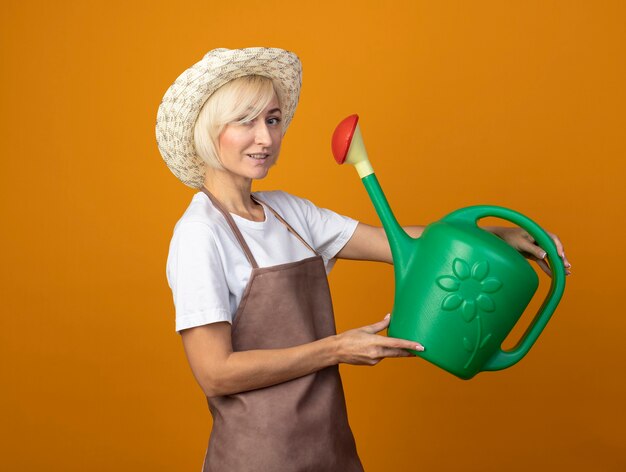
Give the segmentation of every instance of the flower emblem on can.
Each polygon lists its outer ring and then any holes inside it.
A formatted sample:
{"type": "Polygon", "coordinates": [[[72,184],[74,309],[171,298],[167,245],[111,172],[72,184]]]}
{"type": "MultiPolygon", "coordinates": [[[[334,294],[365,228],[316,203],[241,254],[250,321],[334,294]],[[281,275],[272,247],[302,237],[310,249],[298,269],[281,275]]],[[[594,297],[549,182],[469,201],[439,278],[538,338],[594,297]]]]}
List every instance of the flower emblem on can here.
{"type": "Polygon", "coordinates": [[[444,311],[452,312],[460,308],[461,315],[465,322],[470,323],[475,320],[477,325],[476,341],[472,343],[468,337],[463,337],[463,343],[466,350],[472,353],[465,367],[467,368],[479,350],[485,346],[491,337],[491,333],[483,334],[482,324],[479,311],[490,313],[495,311],[496,305],[491,295],[498,291],[502,286],[502,282],[495,277],[489,277],[489,261],[479,261],[471,265],[460,257],[453,260],[452,269],[453,275],[446,275],[436,278],[436,284],[449,294],[442,300],[441,307],[444,311]]]}

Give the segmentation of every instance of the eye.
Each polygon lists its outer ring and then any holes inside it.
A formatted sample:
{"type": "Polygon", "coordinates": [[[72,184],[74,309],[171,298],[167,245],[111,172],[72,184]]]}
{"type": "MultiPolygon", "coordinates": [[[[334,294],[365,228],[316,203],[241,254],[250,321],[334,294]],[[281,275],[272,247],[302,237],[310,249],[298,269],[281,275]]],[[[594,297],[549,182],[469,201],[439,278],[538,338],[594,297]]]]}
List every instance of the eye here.
{"type": "Polygon", "coordinates": [[[279,124],[281,122],[281,118],[277,117],[271,117],[267,119],[267,123],[274,126],[279,124]]]}

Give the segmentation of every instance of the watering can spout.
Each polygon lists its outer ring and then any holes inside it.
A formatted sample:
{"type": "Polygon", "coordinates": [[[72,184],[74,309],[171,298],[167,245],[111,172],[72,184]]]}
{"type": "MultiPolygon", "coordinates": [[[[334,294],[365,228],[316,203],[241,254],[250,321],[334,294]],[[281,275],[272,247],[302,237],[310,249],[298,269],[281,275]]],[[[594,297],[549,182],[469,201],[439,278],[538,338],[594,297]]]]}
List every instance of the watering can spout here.
{"type": "Polygon", "coordinates": [[[380,219],[389,241],[396,271],[404,272],[413,251],[411,246],[416,241],[408,235],[399,224],[392,211],[376,177],[365,148],[358,121],[358,115],[354,114],[346,118],[336,127],[332,140],[332,149],[334,157],[338,164],[348,163],[354,165],[366,189],[380,219]]]}

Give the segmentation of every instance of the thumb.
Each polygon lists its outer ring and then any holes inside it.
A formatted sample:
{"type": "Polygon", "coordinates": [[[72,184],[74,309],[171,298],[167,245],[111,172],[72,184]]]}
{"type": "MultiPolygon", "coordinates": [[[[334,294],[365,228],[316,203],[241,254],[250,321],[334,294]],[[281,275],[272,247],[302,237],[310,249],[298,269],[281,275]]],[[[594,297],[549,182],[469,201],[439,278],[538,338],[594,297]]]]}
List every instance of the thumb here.
{"type": "Polygon", "coordinates": [[[363,329],[367,332],[371,334],[374,334],[379,332],[387,328],[390,322],[390,314],[387,314],[383,320],[373,324],[364,327],[363,329]]]}

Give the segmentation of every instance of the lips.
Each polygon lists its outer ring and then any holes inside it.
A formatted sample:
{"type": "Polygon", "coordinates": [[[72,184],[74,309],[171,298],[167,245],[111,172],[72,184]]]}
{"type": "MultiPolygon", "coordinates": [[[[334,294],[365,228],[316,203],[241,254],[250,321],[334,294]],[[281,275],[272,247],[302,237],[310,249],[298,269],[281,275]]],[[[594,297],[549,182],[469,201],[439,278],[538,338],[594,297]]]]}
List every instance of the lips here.
{"type": "Polygon", "coordinates": [[[268,158],[269,156],[269,154],[265,153],[259,153],[255,154],[247,154],[247,156],[253,159],[258,160],[264,160],[268,158]]]}

